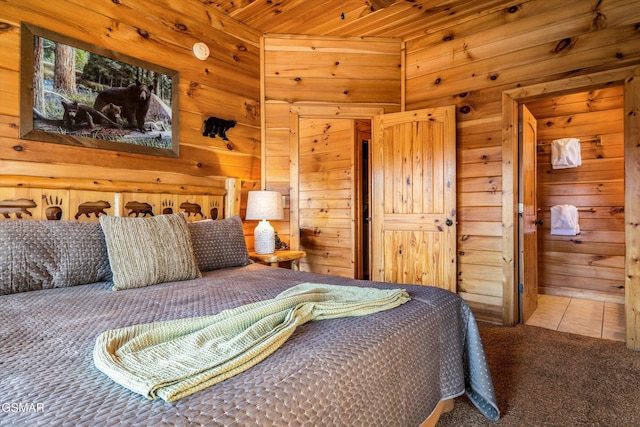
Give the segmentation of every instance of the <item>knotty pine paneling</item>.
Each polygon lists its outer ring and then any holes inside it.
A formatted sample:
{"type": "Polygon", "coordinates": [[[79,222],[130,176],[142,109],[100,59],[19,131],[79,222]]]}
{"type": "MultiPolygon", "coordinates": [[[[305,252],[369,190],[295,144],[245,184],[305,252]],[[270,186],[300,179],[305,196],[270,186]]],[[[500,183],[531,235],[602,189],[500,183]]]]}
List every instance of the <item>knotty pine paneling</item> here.
{"type": "Polygon", "coordinates": [[[260,179],[260,33],[217,12],[214,5],[205,5],[197,1],[143,0],[132,2],[88,2],[80,0],[63,0],[52,2],[29,0],[3,1],[0,11],[0,98],[0,174],[10,173],[45,177],[118,179],[123,175],[140,181],[198,185],[214,184],[220,177],[231,176],[252,180],[260,179]],[[22,21],[104,48],[178,71],[179,75],[179,130],[180,158],[169,158],[134,154],[18,139],[19,106],[20,25],[22,21]],[[228,132],[229,142],[202,136],[203,122],[209,115],[237,121],[237,125],[228,132]],[[195,41],[204,41],[209,47],[212,55],[205,61],[199,61],[192,54],[191,47],[195,41]]]}
{"type": "Polygon", "coordinates": [[[330,269],[335,274],[348,277],[354,277],[355,258],[354,237],[354,186],[355,156],[356,150],[354,146],[355,132],[354,120],[329,118],[300,119],[299,150],[299,180],[306,183],[308,189],[299,188],[298,199],[300,238],[300,248],[306,251],[307,256],[300,261],[300,269],[304,271],[319,271],[315,269],[330,269]]]}
{"type": "MultiPolygon", "coordinates": [[[[306,178],[291,177],[291,157],[291,134],[299,130],[302,136],[315,133],[296,128],[299,116],[301,123],[314,124],[314,120],[303,120],[304,115],[290,114],[292,106],[306,103],[337,107],[344,114],[350,115],[349,104],[359,108],[381,107],[390,112],[399,111],[401,103],[401,39],[340,37],[319,37],[269,34],[264,37],[264,82],[265,188],[289,195],[291,186],[300,191],[300,199],[318,196],[312,193],[322,179],[324,188],[335,193],[350,188],[351,178],[343,175],[348,165],[335,164],[330,148],[321,148],[310,139],[300,140],[300,155],[305,156],[305,148],[315,147],[314,162],[310,162],[299,172],[306,178]],[[345,188],[344,178],[349,179],[345,188]],[[290,120],[297,120],[293,126],[290,120]]],[[[354,272],[351,223],[323,214],[312,214],[302,211],[296,223],[301,230],[290,230],[292,240],[300,240],[314,247],[317,251],[306,248],[308,256],[300,262],[302,270],[353,277],[354,272]],[[313,234],[314,227],[322,228],[321,238],[313,234]]],[[[353,208],[344,207],[347,195],[340,195],[338,201],[326,200],[332,216],[345,217],[353,208]]],[[[351,200],[355,198],[355,188],[351,188],[351,200]]],[[[338,116],[332,112],[329,118],[338,116]]],[[[319,211],[317,207],[308,212],[319,211]]]]}
{"type": "Polygon", "coordinates": [[[349,0],[319,0],[311,2],[307,0],[289,0],[285,2],[217,0],[214,3],[218,9],[243,21],[266,34],[310,34],[326,36],[345,36],[398,37],[415,38],[438,30],[457,20],[464,21],[522,2],[522,0],[454,0],[443,3],[430,0],[399,1],[395,0],[375,1],[349,0]]]}
{"type": "Polygon", "coordinates": [[[274,37],[267,36],[264,43],[264,64],[265,96],[266,100],[283,100],[291,103],[305,101],[340,103],[366,103],[370,104],[399,103],[400,99],[401,71],[401,41],[397,39],[321,38],[308,36],[274,37]]]}
{"type": "MultiPolygon", "coordinates": [[[[498,226],[502,223],[494,202],[502,203],[493,196],[502,190],[501,171],[497,164],[501,163],[502,129],[502,92],[507,90],[640,63],[640,32],[636,24],[640,18],[640,2],[629,0],[606,0],[601,2],[532,0],[508,6],[496,11],[406,41],[406,79],[405,83],[406,111],[455,103],[457,111],[458,189],[459,228],[481,233],[483,228],[463,225],[468,222],[493,222],[498,226]]],[[[621,88],[609,88],[584,95],[566,95],[564,100],[557,99],[541,101],[540,107],[554,111],[552,115],[567,121],[571,117],[588,129],[595,110],[607,110],[620,102],[621,88]]],[[[615,133],[603,135],[603,140],[610,140],[597,152],[587,145],[585,154],[595,169],[588,172],[578,170],[564,171],[566,181],[581,182],[590,179],[597,183],[624,180],[623,166],[612,169],[621,150],[622,128],[615,133]]],[[[500,290],[492,288],[504,286],[498,281],[480,287],[465,288],[460,292],[481,319],[502,323],[500,290]]],[[[459,233],[458,242],[459,286],[475,273],[475,264],[470,265],[460,253],[472,250],[489,255],[502,250],[500,237],[459,233]]],[[[573,252],[578,244],[553,240],[545,250],[552,252],[573,252]]],[[[598,246],[606,256],[619,256],[620,243],[605,243],[598,246]]],[[[612,120],[622,125],[622,115],[594,118],[602,122],[612,120]]],[[[552,178],[544,172],[537,177],[543,184],[552,178]]],[[[553,129],[564,126],[554,122],[553,129]]],[[[621,294],[621,290],[614,288],[613,293],[621,294]]],[[[612,217],[608,222],[621,220],[612,217]]],[[[545,126],[542,118],[538,126],[545,126]]]]}

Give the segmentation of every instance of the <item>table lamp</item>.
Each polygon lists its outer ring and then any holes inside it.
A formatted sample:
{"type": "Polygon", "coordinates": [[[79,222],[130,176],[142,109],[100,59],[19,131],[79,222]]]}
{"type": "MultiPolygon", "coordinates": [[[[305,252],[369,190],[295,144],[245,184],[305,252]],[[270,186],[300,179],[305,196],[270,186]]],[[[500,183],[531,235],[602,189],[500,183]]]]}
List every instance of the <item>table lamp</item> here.
{"type": "Polygon", "coordinates": [[[254,231],[254,245],[256,254],[270,254],[274,252],[275,248],[275,234],[274,229],[267,220],[279,220],[284,218],[283,210],[282,195],[276,191],[249,191],[248,196],[246,216],[246,220],[258,220],[260,221],[254,231]]]}

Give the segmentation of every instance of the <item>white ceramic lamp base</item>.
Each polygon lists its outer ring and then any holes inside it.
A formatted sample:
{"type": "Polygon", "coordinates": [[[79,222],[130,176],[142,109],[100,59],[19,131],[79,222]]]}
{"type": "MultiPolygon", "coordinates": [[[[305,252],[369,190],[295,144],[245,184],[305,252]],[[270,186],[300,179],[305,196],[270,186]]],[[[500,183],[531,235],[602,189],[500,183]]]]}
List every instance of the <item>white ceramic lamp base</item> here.
{"type": "Polygon", "coordinates": [[[267,220],[261,220],[258,224],[254,231],[254,246],[256,254],[269,254],[274,253],[275,249],[275,234],[274,229],[267,220]]]}

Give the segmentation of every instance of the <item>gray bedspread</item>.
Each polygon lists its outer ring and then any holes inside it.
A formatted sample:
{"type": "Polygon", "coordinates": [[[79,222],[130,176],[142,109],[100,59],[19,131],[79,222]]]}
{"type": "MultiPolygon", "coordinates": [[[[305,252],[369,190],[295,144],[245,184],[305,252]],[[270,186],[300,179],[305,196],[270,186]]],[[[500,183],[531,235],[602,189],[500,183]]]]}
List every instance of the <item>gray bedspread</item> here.
{"type": "Polygon", "coordinates": [[[296,272],[254,264],[248,266],[207,272],[199,279],[115,292],[109,282],[0,296],[0,425],[151,426],[247,425],[282,426],[416,426],[429,416],[439,401],[466,393],[487,418],[494,420],[499,417],[493,388],[476,324],[472,314],[462,298],[438,288],[404,285],[412,300],[398,308],[362,317],[335,319],[308,323],[299,327],[285,344],[269,357],[247,371],[175,402],[151,401],[115,383],[94,366],[92,353],[96,337],[105,330],[149,322],[215,314],[222,310],[270,298],[298,283],[313,282],[389,288],[393,285],[296,272]]]}

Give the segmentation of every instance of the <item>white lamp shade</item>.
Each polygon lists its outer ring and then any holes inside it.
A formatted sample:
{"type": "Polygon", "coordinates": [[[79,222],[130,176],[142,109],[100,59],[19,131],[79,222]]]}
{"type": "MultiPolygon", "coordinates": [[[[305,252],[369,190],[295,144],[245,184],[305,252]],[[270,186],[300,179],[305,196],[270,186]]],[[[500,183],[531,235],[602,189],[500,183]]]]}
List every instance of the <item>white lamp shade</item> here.
{"type": "Polygon", "coordinates": [[[270,254],[274,252],[275,248],[275,232],[273,227],[268,222],[269,219],[277,220],[284,218],[282,197],[280,193],[275,191],[250,191],[248,194],[246,217],[247,220],[260,220],[254,231],[254,244],[255,252],[259,254],[270,254]]]}
{"type": "Polygon", "coordinates": [[[279,220],[284,218],[283,209],[282,197],[280,193],[276,191],[249,191],[248,196],[246,216],[246,220],[279,220]]]}

